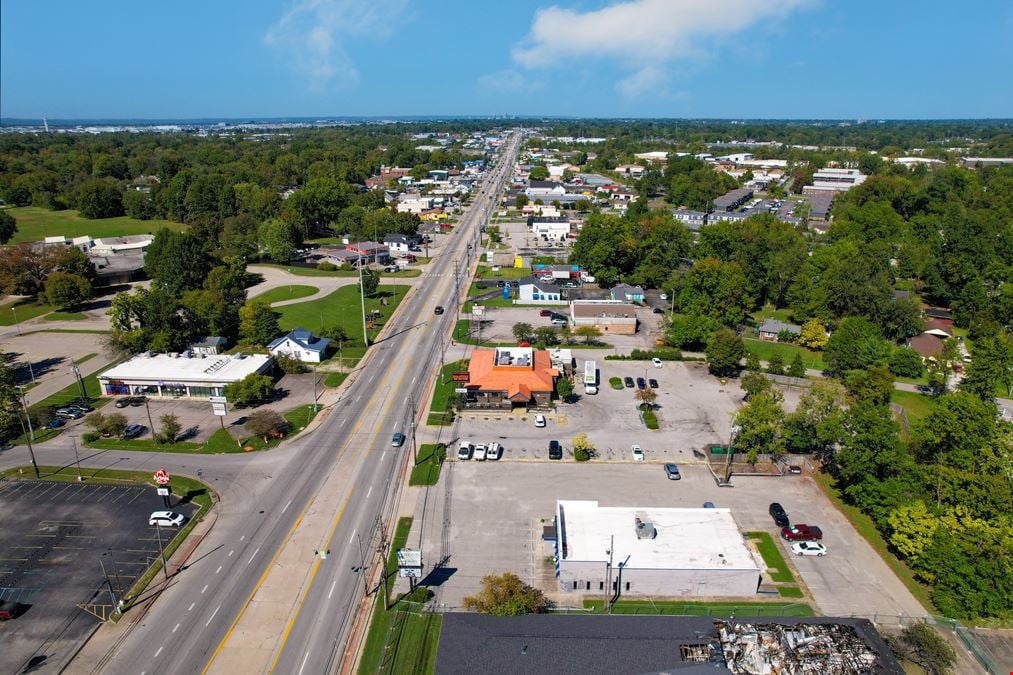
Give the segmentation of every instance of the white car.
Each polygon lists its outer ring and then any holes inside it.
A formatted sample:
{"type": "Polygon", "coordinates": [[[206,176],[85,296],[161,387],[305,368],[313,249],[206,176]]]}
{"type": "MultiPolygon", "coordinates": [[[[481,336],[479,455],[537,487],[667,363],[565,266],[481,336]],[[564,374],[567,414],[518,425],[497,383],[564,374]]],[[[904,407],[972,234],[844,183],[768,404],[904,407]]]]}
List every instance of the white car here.
{"type": "Polygon", "coordinates": [[[662,363],[661,359],[657,357],[653,357],[652,362],[655,368],[662,368],[662,363]]]}
{"type": "Polygon", "coordinates": [[[494,461],[500,459],[502,455],[502,447],[498,442],[494,442],[490,444],[486,453],[486,459],[494,461]]]}
{"type": "Polygon", "coordinates": [[[486,459],[487,447],[486,445],[481,443],[475,445],[473,453],[473,459],[477,461],[483,461],[486,459]]]}
{"type": "Polygon", "coordinates": [[[536,428],[541,428],[546,426],[546,420],[543,414],[536,414],[534,419],[536,428]]]}
{"type": "Polygon", "coordinates": [[[798,556],[823,556],[827,554],[827,550],[825,546],[819,542],[809,541],[802,541],[791,544],[791,551],[798,556]]]}
{"type": "Polygon", "coordinates": [[[632,457],[635,462],[644,462],[644,453],[640,445],[632,445],[632,457]]]}
{"type": "Polygon", "coordinates": [[[472,445],[466,441],[460,442],[457,457],[458,460],[468,460],[471,458],[472,450],[472,445]]]}
{"type": "Polygon", "coordinates": [[[154,511],[149,517],[149,526],[172,527],[180,527],[186,520],[186,516],[170,511],[154,511]]]}
{"type": "Polygon", "coordinates": [[[666,293],[661,293],[660,292],[659,297],[661,300],[667,300],[668,298],[668,297],[666,293]]]}

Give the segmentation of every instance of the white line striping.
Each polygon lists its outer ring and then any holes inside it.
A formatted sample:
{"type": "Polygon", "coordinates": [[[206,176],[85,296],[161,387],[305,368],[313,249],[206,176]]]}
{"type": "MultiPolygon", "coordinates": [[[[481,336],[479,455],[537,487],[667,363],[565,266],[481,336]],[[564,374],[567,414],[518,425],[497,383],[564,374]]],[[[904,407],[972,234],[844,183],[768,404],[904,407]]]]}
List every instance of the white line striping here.
{"type": "Polygon", "coordinates": [[[353,529],[353,531],[349,539],[349,544],[351,544],[351,543],[355,537],[356,533],[356,529],[353,529]]]}
{"type": "Polygon", "coordinates": [[[192,611],[196,603],[194,602],[193,604],[192,602],[187,611],[192,611]]]}
{"type": "Polygon", "coordinates": [[[258,547],[251,556],[247,564],[248,565],[251,563],[259,551],[261,547],[258,547]]]}
{"type": "Polygon", "coordinates": [[[160,655],[164,648],[164,645],[158,649],[154,655],[155,659],[156,658],[160,655]]]}
{"type": "Polygon", "coordinates": [[[291,499],[290,499],[283,508],[282,513],[284,513],[288,509],[291,504],[293,500],[291,499]]]}
{"type": "Polygon", "coordinates": [[[303,670],[306,664],[309,654],[309,652],[306,652],[300,668],[298,672],[298,675],[302,675],[303,670]]]}
{"type": "Polygon", "coordinates": [[[367,492],[366,498],[368,499],[368,498],[371,494],[373,488],[374,487],[370,486],[368,491],[367,492]]]}
{"type": "Polygon", "coordinates": [[[204,594],[209,586],[210,585],[206,584],[201,591],[201,594],[204,594]]]}
{"type": "Polygon", "coordinates": [[[239,540],[240,541],[246,540],[245,539],[245,535],[242,535],[239,540]]]}
{"type": "Polygon", "coordinates": [[[332,595],[336,585],[336,581],[337,580],[333,581],[328,594],[328,599],[330,599],[332,595]]]}
{"type": "Polygon", "coordinates": [[[174,628],[173,627],[172,633],[174,633],[177,631],[181,624],[177,623],[174,628]]]}
{"type": "Polygon", "coordinates": [[[217,613],[220,609],[219,605],[214,611],[209,619],[206,624],[206,627],[209,626],[212,621],[217,613]]]}
{"type": "Polygon", "coordinates": [[[222,566],[220,565],[217,569],[215,573],[216,574],[220,573],[221,569],[222,571],[222,566]]]}
{"type": "Polygon", "coordinates": [[[228,554],[228,557],[230,557],[234,554],[234,550],[230,550],[228,554]]]}

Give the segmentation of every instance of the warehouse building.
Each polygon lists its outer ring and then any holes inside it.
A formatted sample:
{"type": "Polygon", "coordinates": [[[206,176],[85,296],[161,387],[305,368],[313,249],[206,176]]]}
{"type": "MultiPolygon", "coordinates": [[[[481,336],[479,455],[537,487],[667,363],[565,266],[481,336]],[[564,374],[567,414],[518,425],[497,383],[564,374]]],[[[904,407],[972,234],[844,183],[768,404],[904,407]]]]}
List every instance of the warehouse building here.
{"type": "Polygon", "coordinates": [[[745,596],[756,594],[760,581],[760,569],[728,509],[600,507],[596,501],[557,501],[555,521],[556,576],[562,591],[602,593],[608,588],[622,596],[745,596]]]}
{"type": "Polygon", "coordinates": [[[157,354],[147,353],[141,354],[119,364],[99,375],[99,381],[103,395],[109,396],[130,395],[144,395],[154,398],[185,398],[205,401],[211,396],[221,396],[225,386],[236,382],[253,373],[267,373],[273,365],[273,357],[262,354],[205,355],[190,351],[182,353],[157,354]]]}

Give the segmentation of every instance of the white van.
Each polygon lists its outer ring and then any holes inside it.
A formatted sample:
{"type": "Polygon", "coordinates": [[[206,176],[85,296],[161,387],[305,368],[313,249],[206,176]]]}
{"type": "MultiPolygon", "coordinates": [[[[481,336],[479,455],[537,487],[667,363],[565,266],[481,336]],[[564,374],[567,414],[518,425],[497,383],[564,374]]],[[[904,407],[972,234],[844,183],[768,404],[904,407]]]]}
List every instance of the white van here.
{"type": "Polygon", "coordinates": [[[498,442],[494,442],[490,444],[486,453],[486,459],[492,461],[499,460],[502,455],[502,447],[498,442]]]}

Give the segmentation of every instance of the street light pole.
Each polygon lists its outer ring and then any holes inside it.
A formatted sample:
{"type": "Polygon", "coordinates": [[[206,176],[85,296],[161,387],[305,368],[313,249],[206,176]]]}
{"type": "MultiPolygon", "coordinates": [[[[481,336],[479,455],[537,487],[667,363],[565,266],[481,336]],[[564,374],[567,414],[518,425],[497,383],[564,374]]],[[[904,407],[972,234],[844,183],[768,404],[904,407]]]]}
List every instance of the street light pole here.
{"type": "Polygon", "coordinates": [[[20,392],[21,401],[28,427],[28,432],[30,440],[34,441],[34,431],[26,401],[24,387],[23,385],[17,385],[20,392]]]}
{"type": "Polygon", "coordinates": [[[78,482],[82,482],[83,478],[81,474],[80,462],[77,444],[76,441],[76,437],[71,436],[72,444],[75,456],[75,460],[77,471],[77,478],[78,482]]]}
{"type": "Polygon", "coordinates": [[[362,318],[363,338],[365,347],[369,348],[369,339],[366,324],[365,298],[362,271],[362,257],[360,252],[358,260],[359,283],[360,287],[361,313],[362,318]]]}
{"type": "Polygon", "coordinates": [[[17,317],[15,308],[12,304],[11,309],[11,310],[13,314],[17,329],[17,333],[20,335],[22,334],[20,329],[20,325],[18,320],[17,317]]]}
{"type": "Polygon", "coordinates": [[[165,580],[168,581],[167,564],[165,556],[164,551],[163,545],[160,533],[160,525],[156,520],[156,532],[158,540],[160,556],[161,557],[163,573],[165,580]]]}
{"type": "MultiPolygon", "coordinates": [[[[33,448],[31,443],[31,439],[25,427],[25,423],[19,411],[17,415],[26,439],[26,443],[29,451],[32,466],[36,479],[40,478],[40,474],[37,462],[35,457],[33,448]]],[[[30,426],[30,419],[29,424],[30,426]]]]}

